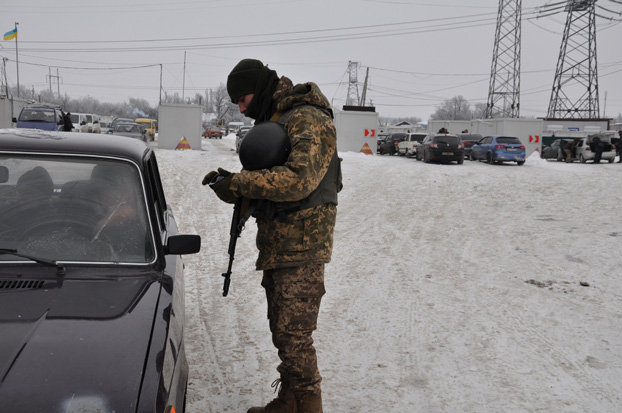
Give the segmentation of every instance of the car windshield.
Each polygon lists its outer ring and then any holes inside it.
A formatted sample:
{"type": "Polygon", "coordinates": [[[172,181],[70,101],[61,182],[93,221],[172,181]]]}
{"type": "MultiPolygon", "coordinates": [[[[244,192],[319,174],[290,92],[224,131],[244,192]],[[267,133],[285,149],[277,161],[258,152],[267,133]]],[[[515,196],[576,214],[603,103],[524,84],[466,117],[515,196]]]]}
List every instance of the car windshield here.
{"type": "Polygon", "coordinates": [[[520,145],[521,143],[519,139],[514,137],[500,137],[498,138],[497,139],[497,143],[510,144],[518,144],[520,145]]]}
{"type": "Polygon", "coordinates": [[[20,121],[33,122],[55,123],[54,111],[53,109],[37,108],[24,108],[21,113],[19,119],[20,121]]]}
{"type": "MultiPolygon", "coordinates": [[[[15,249],[19,254],[56,261],[94,263],[128,263],[132,264],[152,262],[155,256],[142,183],[137,166],[126,161],[105,159],[61,156],[34,156],[11,154],[1,154],[0,162],[0,249],[15,249]]],[[[0,261],[25,261],[13,255],[0,255],[0,261]]]]}

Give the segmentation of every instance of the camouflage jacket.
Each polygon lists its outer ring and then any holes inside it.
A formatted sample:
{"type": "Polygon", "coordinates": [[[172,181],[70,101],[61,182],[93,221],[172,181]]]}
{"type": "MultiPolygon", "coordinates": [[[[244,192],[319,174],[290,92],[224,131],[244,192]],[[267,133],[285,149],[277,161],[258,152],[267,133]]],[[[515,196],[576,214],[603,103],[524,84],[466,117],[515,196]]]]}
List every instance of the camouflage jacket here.
{"type": "MultiPolygon", "coordinates": [[[[273,96],[277,103],[277,112],[288,114],[284,126],[290,140],[292,149],[286,164],[267,170],[248,171],[244,170],[234,175],[230,187],[236,195],[252,199],[265,199],[277,202],[299,201],[305,198],[316,189],[327,171],[336,148],[336,131],[330,116],[317,107],[330,108],[329,102],[314,83],[294,86],[288,78],[282,77],[273,96]]],[[[269,219],[256,218],[258,229],[256,243],[259,250],[259,256],[255,266],[260,270],[299,266],[314,263],[326,263],[330,261],[332,251],[334,227],[336,220],[336,205],[324,204],[287,214],[285,221],[279,218],[269,219]]]]}

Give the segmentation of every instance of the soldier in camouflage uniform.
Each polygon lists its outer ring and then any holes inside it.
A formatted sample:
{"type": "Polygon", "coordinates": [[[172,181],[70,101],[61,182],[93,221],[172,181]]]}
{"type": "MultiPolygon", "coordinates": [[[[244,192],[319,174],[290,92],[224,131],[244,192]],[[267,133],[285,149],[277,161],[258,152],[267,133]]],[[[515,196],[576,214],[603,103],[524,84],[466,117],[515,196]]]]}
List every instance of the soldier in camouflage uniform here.
{"type": "Polygon", "coordinates": [[[322,412],[320,384],[322,379],[317,367],[316,351],[313,346],[312,332],[317,328],[317,320],[321,299],[324,294],[324,264],[330,262],[337,211],[337,193],[341,188],[340,162],[336,150],[336,133],[328,100],[313,82],[294,86],[290,79],[281,77],[258,60],[244,59],[233,69],[228,78],[227,87],[232,102],[237,103],[242,113],[256,120],[256,124],[268,120],[277,121],[283,125],[291,143],[291,151],[286,164],[268,169],[230,173],[221,169],[206,174],[204,185],[221,175],[226,178],[211,187],[222,200],[232,203],[239,197],[263,201],[264,208],[254,211],[258,229],[256,242],[259,252],[256,268],[263,271],[262,285],[266,290],[269,324],[273,341],[282,362],[277,369],[281,375],[274,385],[280,384],[279,396],[264,407],[252,407],[248,413],[273,412],[296,412],[315,413],[322,412]]]}

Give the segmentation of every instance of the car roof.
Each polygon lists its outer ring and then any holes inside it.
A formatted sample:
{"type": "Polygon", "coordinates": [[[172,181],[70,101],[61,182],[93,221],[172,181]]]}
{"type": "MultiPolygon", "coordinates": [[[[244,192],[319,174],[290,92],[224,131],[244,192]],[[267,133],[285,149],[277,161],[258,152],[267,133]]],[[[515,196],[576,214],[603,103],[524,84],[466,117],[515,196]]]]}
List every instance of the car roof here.
{"type": "Polygon", "coordinates": [[[109,156],[128,159],[141,166],[145,154],[151,150],[145,143],[136,139],[117,135],[70,132],[58,132],[30,129],[0,129],[0,152],[18,152],[44,154],[58,154],[100,156],[109,156]]]}

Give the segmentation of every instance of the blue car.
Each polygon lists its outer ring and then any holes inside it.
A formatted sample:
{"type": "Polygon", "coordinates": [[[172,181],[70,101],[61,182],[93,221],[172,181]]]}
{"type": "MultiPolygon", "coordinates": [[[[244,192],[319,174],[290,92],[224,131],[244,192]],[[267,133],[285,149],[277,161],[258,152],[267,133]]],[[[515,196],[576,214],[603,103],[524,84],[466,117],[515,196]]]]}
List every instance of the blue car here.
{"type": "Polygon", "coordinates": [[[15,123],[17,128],[23,128],[38,129],[52,131],[59,131],[63,129],[64,124],[63,115],[60,109],[56,107],[44,104],[38,104],[25,107],[21,110],[20,115],[16,118],[11,119],[15,123]]]}
{"type": "Polygon", "coordinates": [[[470,161],[480,160],[484,160],[491,164],[496,162],[501,163],[505,161],[515,162],[519,165],[523,165],[525,161],[525,147],[517,137],[503,136],[486,136],[472,146],[470,157],[470,161]]]}

